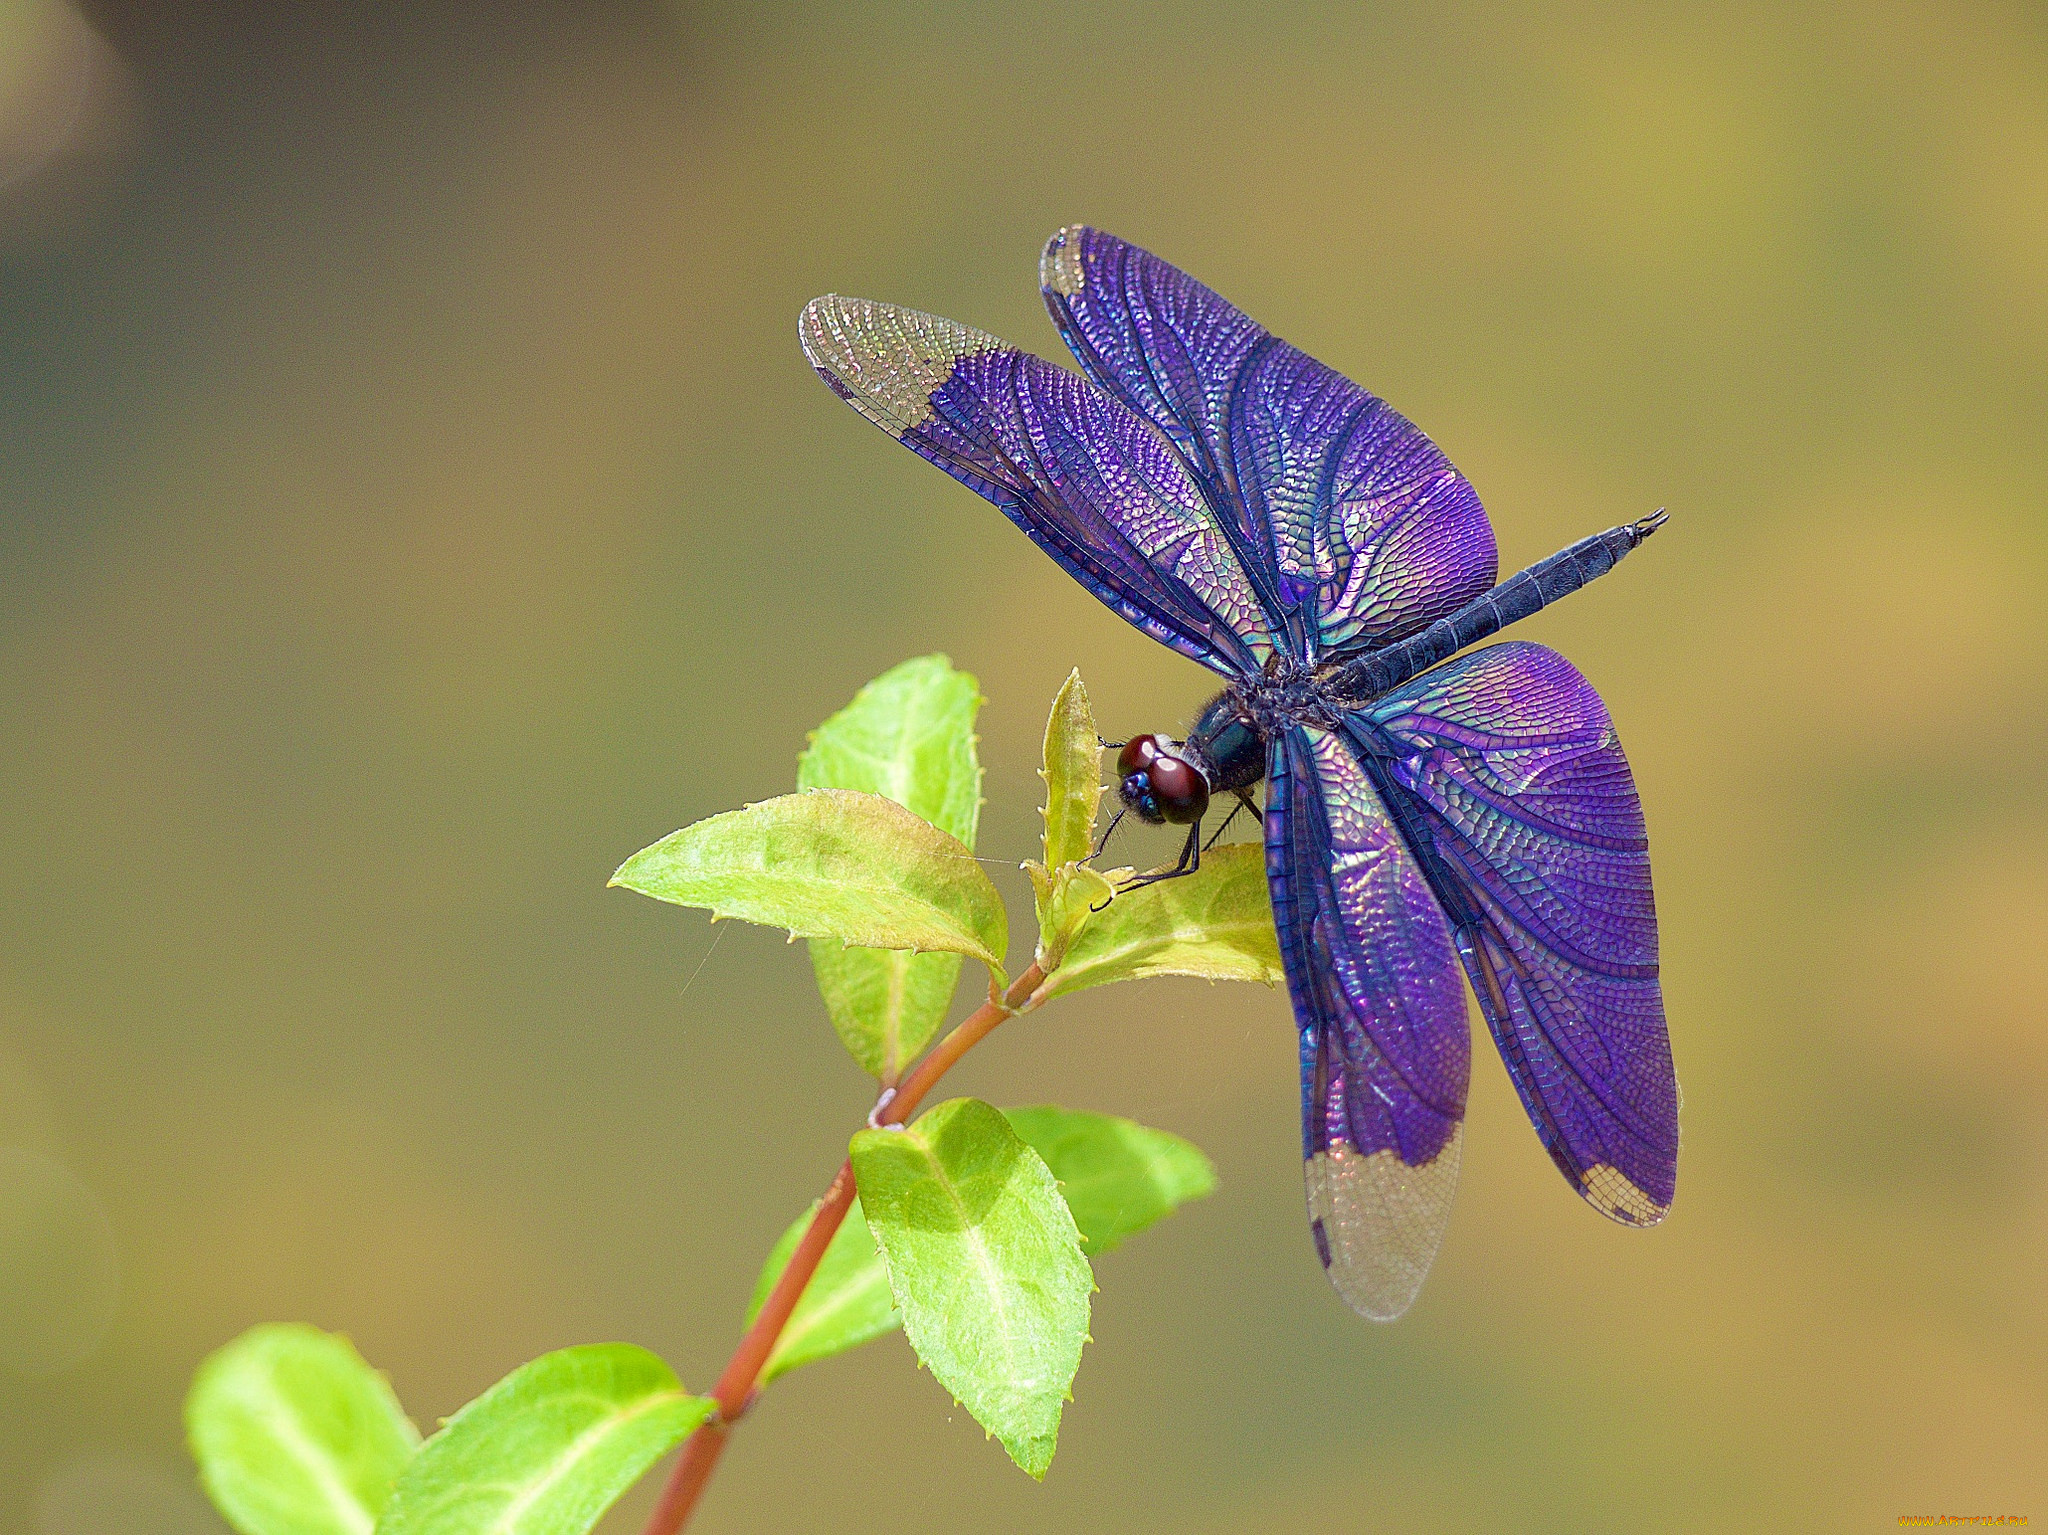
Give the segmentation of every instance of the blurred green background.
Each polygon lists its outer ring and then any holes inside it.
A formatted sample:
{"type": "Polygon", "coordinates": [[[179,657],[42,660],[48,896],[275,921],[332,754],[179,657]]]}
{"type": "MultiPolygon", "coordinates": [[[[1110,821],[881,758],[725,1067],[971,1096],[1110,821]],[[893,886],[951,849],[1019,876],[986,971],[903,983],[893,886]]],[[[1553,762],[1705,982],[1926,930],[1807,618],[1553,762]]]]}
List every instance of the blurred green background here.
{"type": "Polygon", "coordinates": [[[985,855],[1033,853],[1043,709],[1078,662],[1108,731],[1173,728],[1205,697],[1205,676],[1107,615],[995,513],[833,401],[798,354],[796,310],[827,289],[910,302],[1058,353],[1034,283],[1043,237],[1088,220],[1155,248],[1417,419],[1479,486],[1509,569],[1666,503],[1672,528],[1619,575],[1528,624],[1601,687],[1628,744],[1651,820],[1686,1137],[1678,1206],[1654,1233],[1604,1223],[1556,1177],[1482,1041],[1459,1209],[1421,1305],[1393,1328],[1357,1321],[1317,1271],[1300,1212],[1294,1041],[1281,995],[1168,981],[1097,991],[999,1034],[957,1073],[960,1092],[1116,1110],[1191,1135],[1220,1163],[1220,1194],[1103,1262],[1091,1344],[1050,1480],[1031,1485],[892,1339],[779,1384],[734,1444],[697,1529],[887,1531],[948,1516],[978,1530],[1874,1531],[1911,1512],[2048,1514],[2048,1032],[2039,977],[2048,938],[2048,16],[2037,3],[1367,7],[508,4],[6,3],[0,37],[0,1529],[59,1535],[218,1532],[181,1452],[178,1404],[197,1358],[253,1321],[290,1317],[348,1331],[426,1424],[542,1349],[625,1337],[707,1384],[728,1351],[761,1254],[828,1176],[869,1092],[833,1040],[801,949],[603,887],[621,857],[692,818],[789,788],[805,731],[890,663],[942,649],[984,683],[985,855]]]}

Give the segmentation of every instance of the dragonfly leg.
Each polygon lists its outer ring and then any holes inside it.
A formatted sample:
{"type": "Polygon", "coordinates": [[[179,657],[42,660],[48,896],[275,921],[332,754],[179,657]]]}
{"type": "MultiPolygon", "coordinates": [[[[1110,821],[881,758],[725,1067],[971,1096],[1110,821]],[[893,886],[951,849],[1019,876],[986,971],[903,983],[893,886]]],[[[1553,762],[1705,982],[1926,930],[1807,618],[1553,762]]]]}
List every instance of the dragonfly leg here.
{"type": "Polygon", "coordinates": [[[1198,872],[1202,847],[1200,841],[1201,822],[1192,825],[1177,862],[1171,869],[1142,876],[1116,888],[1109,900],[1091,907],[1091,911],[1098,913],[1106,909],[1116,897],[1146,886],[1198,872]]]}
{"type": "Polygon", "coordinates": [[[1149,885],[1196,873],[1199,869],[1202,846],[1200,840],[1201,824],[1198,820],[1192,825],[1177,862],[1171,869],[1145,875],[1120,887],[1119,894],[1149,885]]]}
{"type": "Polygon", "coordinates": [[[1080,862],[1086,863],[1101,855],[1115,830],[1126,812],[1121,807],[1107,827],[1091,853],[1080,862]]]}
{"type": "Polygon", "coordinates": [[[1223,833],[1242,811],[1251,808],[1252,802],[1250,795],[1241,789],[1238,793],[1238,802],[1213,834],[1203,845],[1201,850],[1205,852],[1212,848],[1221,837],[1223,833]]]}

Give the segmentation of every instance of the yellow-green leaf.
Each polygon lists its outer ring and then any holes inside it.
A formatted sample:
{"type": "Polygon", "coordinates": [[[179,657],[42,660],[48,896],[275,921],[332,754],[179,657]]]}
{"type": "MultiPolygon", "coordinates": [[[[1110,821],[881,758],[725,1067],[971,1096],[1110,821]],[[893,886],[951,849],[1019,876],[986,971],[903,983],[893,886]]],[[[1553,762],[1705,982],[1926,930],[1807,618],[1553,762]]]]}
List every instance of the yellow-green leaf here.
{"type": "MultiPolygon", "coordinates": [[[[982,782],[973,726],[982,699],[975,678],[954,669],[943,654],[907,660],[874,680],[814,733],[798,764],[798,787],[854,790],[885,796],[958,839],[970,852],[975,844],[982,782]]],[[[828,940],[812,940],[811,952],[818,983],[836,1032],[863,1070],[892,1082],[941,1025],[956,989],[961,960],[957,954],[846,947],[828,940]]]]}
{"type": "Polygon", "coordinates": [[[934,1107],[905,1129],[861,1131],[852,1139],[851,1158],[870,1226],[881,1248],[905,1332],[924,1364],[1029,1475],[1042,1478],[1053,1456],[1059,1420],[1086,1341],[1092,1277],[1075,1223],[1044,1160],[1012,1130],[998,1110],[963,1098],[934,1107]]]}
{"type": "Polygon", "coordinates": [[[1127,868],[1105,874],[1084,863],[1069,863],[1050,871],[1033,861],[1023,866],[1032,884],[1039,928],[1034,958],[1044,972],[1051,973],[1061,965],[1073,941],[1101,908],[1107,906],[1116,892],[1115,878],[1133,873],[1127,868]]]}
{"type": "Polygon", "coordinates": [[[366,1364],[347,1339],[300,1324],[269,1324],[252,1328],[207,1358],[197,1373],[186,1403],[187,1432],[205,1490],[228,1523],[243,1535],[370,1535],[400,1473],[414,1457],[420,1438],[383,1376],[366,1364]]]}
{"type": "Polygon", "coordinates": [[[1005,1116],[1018,1135],[1040,1153],[1057,1180],[1090,1256],[1103,1254],[1188,1201],[1207,1196],[1217,1186],[1214,1166],[1198,1148],[1181,1137],[1115,1116],[1042,1105],[1005,1110],[1005,1116]]]}
{"type": "Polygon", "coordinates": [[[1078,670],[1072,671],[1055,698],[1044,735],[1042,776],[1048,797],[1044,809],[1043,866],[1053,870],[1087,856],[1093,849],[1094,828],[1102,792],[1099,763],[1101,751],[1098,729],[1078,670]]]}
{"type": "MultiPolygon", "coordinates": [[[[866,1221],[861,1202],[856,1197],[778,1339],[759,1378],[764,1385],[795,1367],[846,1351],[889,1332],[899,1325],[886,1270],[866,1221]]],[[[818,1204],[789,1226],[763,1265],[746,1316],[750,1326],[816,1214],[818,1204]]]]}
{"type": "Polygon", "coordinates": [[[631,857],[611,882],[672,903],[709,909],[713,915],[788,928],[793,937],[827,938],[867,947],[960,953],[982,960],[1001,981],[1007,922],[999,895],[969,851],[957,839],[882,796],[822,788],[784,796],[696,822],[631,857]]]}
{"type": "Polygon", "coordinates": [[[541,1356],[516,1370],[458,1412],[421,1449],[398,1479],[376,1535],[583,1535],[648,1468],[716,1409],[712,1399],[687,1395],[666,1363],[642,1348],[618,1343],[567,1348],[541,1356]]]}
{"type": "Polygon", "coordinates": [[[1091,919],[1094,908],[1108,902],[1114,890],[1110,880],[1081,861],[1093,852],[1095,823],[1102,794],[1100,778],[1101,742],[1084,685],[1077,670],[1071,672],[1054,700],[1044,736],[1040,774],[1045,783],[1043,863],[1027,862],[1024,867],[1032,883],[1038,932],[1034,959],[1048,973],[1060,964],[1074,938],[1091,919]]]}
{"type": "Polygon", "coordinates": [[[1091,917],[1040,990],[1041,1000],[1123,980],[1170,974],[1276,983],[1284,979],[1272,914],[1262,845],[1249,843],[1223,846],[1204,854],[1198,872],[1118,894],[1105,910],[1091,917]]]}

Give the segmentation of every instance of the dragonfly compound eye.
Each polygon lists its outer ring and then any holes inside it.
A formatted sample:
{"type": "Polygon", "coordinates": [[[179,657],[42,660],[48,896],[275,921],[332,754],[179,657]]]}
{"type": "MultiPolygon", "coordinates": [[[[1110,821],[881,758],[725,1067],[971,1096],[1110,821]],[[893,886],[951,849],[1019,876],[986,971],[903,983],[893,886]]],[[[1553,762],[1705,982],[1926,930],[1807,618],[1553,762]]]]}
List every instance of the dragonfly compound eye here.
{"type": "Polygon", "coordinates": [[[1161,754],[1151,764],[1149,772],[1153,794],[1157,800],[1162,819],[1175,824],[1188,824],[1201,819],[1209,805],[1209,788],[1206,778],[1193,764],[1177,756],[1161,754]]]}
{"type": "Polygon", "coordinates": [[[1119,754],[1118,769],[1120,777],[1126,778],[1144,771],[1162,752],[1168,743],[1157,735],[1147,734],[1134,737],[1124,744],[1119,754]]]}
{"type": "Polygon", "coordinates": [[[1140,771],[1126,776],[1119,786],[1120,797],[1127,808],[1142,820],[1154,824],[1163,823],[1164,819],[1159,803],[1152,790],[1148,772],[1140,771]]]}
{"type": "Polygon", "coordinates": [[[1126,805],[1142,819],[1155,824],[1165,822],[1188,824],[1201,818],[1209,803],[1209,784],[1199,768],[1175,752],[1173,743],[1157,735],[1142,735],[1127,742],[1119,757],[1120,795],[1126,805]]]}

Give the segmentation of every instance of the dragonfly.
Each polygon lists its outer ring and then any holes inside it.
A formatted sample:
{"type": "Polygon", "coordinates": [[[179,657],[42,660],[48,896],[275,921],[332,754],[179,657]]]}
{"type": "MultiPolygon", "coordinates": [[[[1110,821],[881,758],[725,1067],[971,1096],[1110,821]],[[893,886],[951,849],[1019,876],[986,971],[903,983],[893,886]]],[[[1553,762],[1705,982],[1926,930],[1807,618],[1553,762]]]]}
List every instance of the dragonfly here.
{"type": "Polygon", "coordinates": [[[1315,1252],[1343,1300],[1368,1319],[1395,1320],[1414,1303],[1444,1236],[1458,1175],[1472,1054],[1462,969],[1541,1144],[1572,1187],[1601,1214],[1633,1227],[1661,1221],[1675,1196],[1679,1101],[1659,978],[1657,929],[1643,810],[1611,718],[1591,684],[1556,651],[1517,640],[1470,648],[1609,571],[1664,523],[1664,512],[1592,535],[1500,582],[1494,533],[1475,490],[1428,437],[1376,396],[1284,341],[1165,260],[1102,231],[1076,225],[1053,235],[1040,260],[1042,294],[1080,375],[949,319],[865,299],[824,295],[802,310],[799,338],[811,366],[858,413],[994,504],[1090,592],[1142,631],[1225,679],[1183,738],[1146,734],[1120,745],[1118,798],[1139,820],[1190,828],[1172,878],[1200,869],[1202,823],[1220,796],[1248,805],[1259,784],[1272,911],[1299,1036],[1306,1198],[1315,1252]]]}

